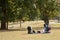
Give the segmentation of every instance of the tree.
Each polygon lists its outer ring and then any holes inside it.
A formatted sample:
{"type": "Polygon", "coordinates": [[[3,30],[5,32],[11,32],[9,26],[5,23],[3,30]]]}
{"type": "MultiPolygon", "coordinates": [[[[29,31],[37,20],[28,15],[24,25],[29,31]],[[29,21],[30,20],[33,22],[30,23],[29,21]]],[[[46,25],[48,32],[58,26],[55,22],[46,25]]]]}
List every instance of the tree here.
{"type": "Polygon", "coordinates": [[[55,15],[56,17],[56,14],[59,8],[58,7],[57,2],[54,1],[56,0],[43,0],[45,1],[41,0],[0,0],[0,15],[1,25],[1,29],[8,29],[6,27],[8,24],[9,20],[11,23],[11,21],[20,20],[20,24],[21,26],[21,21],[24,20],[32,20],[37,19],[35,18],[39,15],[37,11],[39,10],[40,12],[40,17],[43,21],[44,19],[45,24],[49,24],[49,19],[54,17],[55,15]],[[6,24],[7,22],[7,25],[6,24]]]}
{"type": "Polygon", "coordinates": [[[27,13],[29,20],[34,20],[37,16],[38,15],[35,3],[35,0],[24,0],[24,7],[26,8],[27,12],[27,13]]]}
{"type": "Polygon", "coordinates": [[[41,0],[37,0],[36,5],[37,5],[37,9],[38,7],[40,11],[40,17],[45,23],[45,24],[49,25],[49,19],[52,17],[56,16],[56,13],[55,13],[57,10],[57,6],[58,8],[57,3],[55,0],[43,0],[45,1],[41,0]]]}
{"type": "Polygon", "coordinates": [[[26,15],[25,10],[26,12],[26,10],[23,3],[24,0],[14,0],[16,1],[17,9],[17,17],[16,15],[17,19],[16,20],[20,21],[20,29],[21,27],[21,21],[23,21],[23,19],[26,15]]]}
{"type": "Polygon", "coordinates": [[[17,3],[17,8],[18,6],[17,10],[18,14],[17,12],[18,16],[17,14],[17,19],[20,20],[20,28],[21,26],[21,21],[26,20],[34,20],[35,19],[37,14],[36,9],[34,5],[35,1],[34,3],[34,0],[20,0],[16,1],[17,3]]]}
{"type": "Polygon", "coordinates": [[[16,17],[15,18],[16,14],[16,8],[14,0],[0,0],[0,6],[2,10],[0,14],[1,16],[0,15],[1,25],[1,29],[7,29],[7,27],[6,23],[8,23],[8,21],[14,21],[16,17]]]}
{"type": "Polygon", "coordinates": [[[6,29],[6,4],[7,0],[5,1],[6,0],[2,0],[0,1],[1,3],[2,13],[1,13],[2,15],[1,18],[2,16],[1,21],[1,29],[6,29]]]}

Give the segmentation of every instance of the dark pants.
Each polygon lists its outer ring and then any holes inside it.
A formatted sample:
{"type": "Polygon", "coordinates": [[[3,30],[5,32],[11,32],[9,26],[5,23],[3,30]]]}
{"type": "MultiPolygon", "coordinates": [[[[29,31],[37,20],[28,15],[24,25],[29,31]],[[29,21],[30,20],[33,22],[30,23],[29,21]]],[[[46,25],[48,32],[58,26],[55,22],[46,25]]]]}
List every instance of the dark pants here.
{"type": "Polygon", "coordinates": [[[46,27],[46,30],[44,31],[49,32],[50,28],[49,30],[49,27],[46,27]]]}
{"type": "Polygon", "coordinates": [[[28,34],[31,34],[31,30],[28,30],[28,34]]]}

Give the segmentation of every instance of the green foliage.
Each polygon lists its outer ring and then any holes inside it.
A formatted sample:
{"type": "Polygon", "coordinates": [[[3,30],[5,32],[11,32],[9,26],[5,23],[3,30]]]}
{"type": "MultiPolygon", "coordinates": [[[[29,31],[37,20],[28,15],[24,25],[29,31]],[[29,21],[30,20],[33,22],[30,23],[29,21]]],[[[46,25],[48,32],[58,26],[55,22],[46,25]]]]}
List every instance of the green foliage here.
{"type": "MultiPolygon", "coordinates": [[[[7,10],[6,14],[6,18],[8,18],[5,20],[9,21],[13,21],[17,19],[22,20],[26,20],[27,19],[32,20],[34,20],[39,14],[40,16],[40,18],[44,20],[44,19],[49,18],[47,19],[55,17],[57,15],[57,11],[59,11],[60,10],[58,6],[57,7],[57,2],[54,1],[56,0],[4,0],[6,1],[6,5],[3,6],[6,6],[6,12],[7,10]],[[39,11],[40,11],[40,13],[36,12],[39,11]],[[26,18],[26,19],[25,19],[25,18],[26,18]]],[[[3,0],[0,0],[0,20],[3,18],[2,7],[1,1],[3,0]]]]}
{"type": "Polygon", "coordinates": [[[55,3],[55,0],[43,0],[45,1],[41,0],[38,0],[37,2],[37,6],[39,9],[41,14],[40,15],[41,19],[45,20],[46,18],[50,19],[51,17],[55,17],[56,15],[55,16],[57,9],[58,6],[56,5],[58,5],[56,1],[55,3]]]}
{"type": "MultiPolygon", "coordinates": [[[[15,21],[15,20],[20,20],[20,23],[22,20],[34,20],[40,17],[42,20],[44,20],[45,23],[49,23],[49,19],[55,17],[57,14],[58,13],[58,10],[60,12],[59,10],[60,10],[60,6],[59,7],[57,2],[55,2],[55,0],[0,0],[0,19],[2,22],[1,24],[3,25],[4,24],[6,28],[6,22],[8,22],[8,21],[15,21]],[[2,24],[2,23],[4,23],[2,24]]],[[[2,28],[3,28],[3,27],[2,28]]]]}
{"type": "Polygon", "coordinates": [[[7,2],[9,3],[8,4],[7,11],[8,21],[14,21],[16,19],[17,9],[16,3],[15,0],[11,0],[7,2]]]}

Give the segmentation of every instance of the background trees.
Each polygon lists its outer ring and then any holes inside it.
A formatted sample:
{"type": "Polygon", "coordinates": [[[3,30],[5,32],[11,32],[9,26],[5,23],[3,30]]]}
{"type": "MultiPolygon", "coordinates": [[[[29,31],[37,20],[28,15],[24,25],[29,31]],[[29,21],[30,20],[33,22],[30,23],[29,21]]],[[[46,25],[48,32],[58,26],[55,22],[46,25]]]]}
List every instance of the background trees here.
{"type": "Polygon", "coordinates": [[[7,29],[7,24],[5,24],[9,22],[7,21],[14,21],[16,17],[16,6],[14,0],[0,0],[1,14],[0,12],[1,17],[0,15],[1,25],[1,29],[7,29]]]}
{"type": "Polygon", "coordinates": [[[44,19],[45,24],[49,24],[49,19],[54,17],[54,15],[55,17],[57,13],[56,13],[58,8],[57,3],[55,0],[43,0],[45,1],[41,0],[39,0],[36,2],[38,9],[39,7],[40,13],[40,17],[43,21],[44,19]]]}
{"type": "Polygon", "coordinates": [[[58,12],[60,9],[59,10],[60,7],[58,7],[58,3],[54,0],[0,0],[0,17],[1,25],[1,29],[7,29],[8,27],[8,22],[11,21],[9,22],[13,21],[18,20],[20,21],[20,25],[21,25],[21,21],[30,20],[36,20],[34,19],[38,18],[42,19],[45,23],[45,24],[49,24],[49,19],[50,19],[56,16],[58,12]],[[7,23],[7,24],[6,25],[6,23],[7,23]]]}

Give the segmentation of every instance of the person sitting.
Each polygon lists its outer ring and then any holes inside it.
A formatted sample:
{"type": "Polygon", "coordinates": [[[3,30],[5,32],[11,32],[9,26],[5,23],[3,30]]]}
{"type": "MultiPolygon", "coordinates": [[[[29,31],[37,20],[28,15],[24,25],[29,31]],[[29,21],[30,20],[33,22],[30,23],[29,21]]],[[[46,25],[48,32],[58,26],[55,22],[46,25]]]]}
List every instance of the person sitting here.
{"type": "Polygon", "coordinates": [[[48,32],[52,29],[49,27],[48,26],[48,25],[44,24],[44,28],[41,33],[50,33],[48,32]]]}
{"type": "Polygon", "coordinates": [[[49,25],[45,25],[45,33],[50,33],[48,32],[52,29],[51,28],[47,26],[49,25]]]}
{"type": "Polygon", "coordinates": [[[49,32],[51,29],[51,27],[48,27],[46,31],[48,32],[45,33],[49,33],[49,32]]]}
{"type": "Polygon", "coordinates": [[[27,28],[28,32],[28,34],[29,34],[33,33],[31,31],[31,27],[29,25],[27,28]]]}

